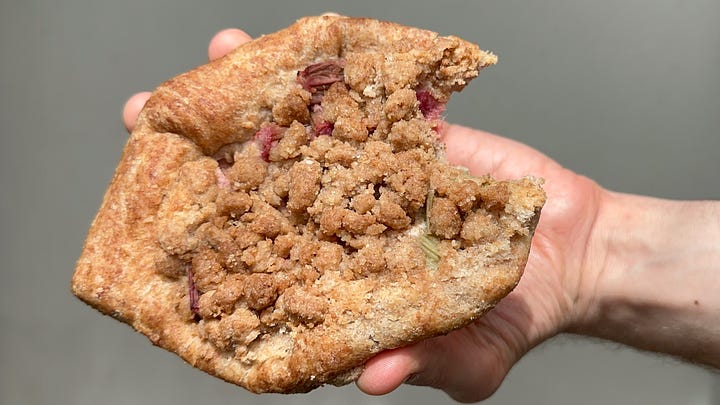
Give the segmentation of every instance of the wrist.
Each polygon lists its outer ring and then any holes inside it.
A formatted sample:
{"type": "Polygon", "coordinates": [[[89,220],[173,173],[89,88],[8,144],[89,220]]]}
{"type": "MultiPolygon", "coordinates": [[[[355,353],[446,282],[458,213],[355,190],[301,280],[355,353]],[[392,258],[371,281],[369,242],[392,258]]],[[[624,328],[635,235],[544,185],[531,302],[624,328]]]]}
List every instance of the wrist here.
{"type": "Polygon", "coordinates": [[[720,226],[720,205],[716,202],[681,202],[609,192],[604,192],[590,242],[595,248],[594,258],[586,268],[593,276],[583,284],[580,296],[584,297],[584,310],[578,313],[570,331],[609,339],[643,349],[673,354],[687,359],[720,367],[720,293],[720,226]]]}

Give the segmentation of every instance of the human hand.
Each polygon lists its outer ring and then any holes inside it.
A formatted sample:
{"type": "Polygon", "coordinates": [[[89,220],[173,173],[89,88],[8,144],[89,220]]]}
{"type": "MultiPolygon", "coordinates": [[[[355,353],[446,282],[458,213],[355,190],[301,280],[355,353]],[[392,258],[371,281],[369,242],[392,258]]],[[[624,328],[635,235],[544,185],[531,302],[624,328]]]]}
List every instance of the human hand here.
{"type": "Polygon", "coordinates": [[[544,178],[547,202],[541,214],[524,274],[515,290],[482,318],[462,329],[409,346],[381,353],[369,361],[356,384],[368,394],[386,394],[404,383],[437,387],[458,401],[471,402],[487,398],[497,389],[512,366],[533,347],[559,333],[566,332],[600,337],[646,350],[668,354],[714,367],[720,367],[720,296],[716,293],[720,285],[720,203],[716,201],[673,201],[607,191],[589,179],[569,171],[538,151],[509,139],[461,126],[448,125],[443,135],[449,162],[469,168],[476,175],[488,173],[498,178],[514,178],[530,175],[544,178]]]}
{"type": "Polygon", "coordinates": [[[547,201],[537,227],[525,272],[517,288],[484,317],[462,329],[406,347],[382,353],[369,361],[358,382],[360,389],[371,394],[382,394],[392,391],[404,382],[441,388],[458,401],[477,401],[488,397],[496,390],[511,367],[529,350],[546,339],[571,327],[588,304],[599,262],[589,249],[591,233],[603,190],[590,180],[563,168],[548,157],[529,147],[511,140],[461,126],[448,125],[443,135],[448,159],[453,163],[469,168],[476,175],[488,173],[498,178],[516,178],[528,175],[544,178],[547,201]]]}

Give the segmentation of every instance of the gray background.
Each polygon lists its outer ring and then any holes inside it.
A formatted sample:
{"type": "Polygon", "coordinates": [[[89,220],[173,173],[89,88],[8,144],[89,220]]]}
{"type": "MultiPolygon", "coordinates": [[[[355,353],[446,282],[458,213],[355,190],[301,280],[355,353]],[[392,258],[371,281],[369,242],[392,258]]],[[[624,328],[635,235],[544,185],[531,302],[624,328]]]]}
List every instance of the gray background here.
{"type": "MultiPolygon", "coordinates": [[[[402,403],[429,404],[450,402],[443,394],[426,388],[404,387],[387,397],[375,398],[360,394],[355,387],[326,388],[300,396],[256,396],[190,368],[175,356],[153,347],[143,336],[85,306],[69,294],[69,281],[86,232],[112,174],[126,137],[119,116],[124,100],[134,92],[155,87],[161,81],[204,62],[208,40],[218,29],[237,26],[256,36],[284,27],[300,16],[330,11],[382,18],[462,36],[500,54],[500,64],[484,72],[449,108],[449,120],[499,133],[532,144],[575,171],[590,176],[610,189],[681,199],[720,198],[720,113],[720,1],[577,1],[310,1],[302,2],[180,1],[1,1],[0,12],[0,404],[138,404],[402,403]]],[[[533,351],[517,365],[490,404],[719,404],[720,394],[715,373],[664,358],[578,337],[559,337],[533,351]]]]}

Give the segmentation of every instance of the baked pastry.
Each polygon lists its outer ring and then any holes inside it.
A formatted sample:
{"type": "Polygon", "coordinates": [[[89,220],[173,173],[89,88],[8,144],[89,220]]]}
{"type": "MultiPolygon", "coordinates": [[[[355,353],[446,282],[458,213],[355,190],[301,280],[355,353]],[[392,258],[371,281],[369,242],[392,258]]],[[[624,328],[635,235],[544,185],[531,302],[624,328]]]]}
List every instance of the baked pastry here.
{"type": "Polygon", "coordinates": [[[356,378],[365,361],[378,352],[460,328],[487,312],[517,284],[526,262],[534,229],[545,198],[539,180],[532,178],[498,182],[487,176],[477,178],[445,162],[438,134],[445,103],[484,67],[495,63],[496,57],[458,38],[370,19],[324,16],[305,18],[286,29],[245,44],[227,56],[172,79],[155,90],[140,115],[100,209],[92,225],[72,281],[72,292],[95,308],[133,326],[155,344],[176,353],[193,366],[255,392],[304,392],[327,383],[344,384],[356,378]]]}

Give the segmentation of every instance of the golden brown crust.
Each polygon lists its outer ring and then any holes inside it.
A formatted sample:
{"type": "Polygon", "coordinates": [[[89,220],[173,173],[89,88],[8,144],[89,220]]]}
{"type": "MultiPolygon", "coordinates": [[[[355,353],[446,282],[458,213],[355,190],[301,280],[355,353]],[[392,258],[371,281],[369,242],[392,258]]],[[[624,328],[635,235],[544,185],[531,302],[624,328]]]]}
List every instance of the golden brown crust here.
{"type": "MultiPolygon", "coordinates": [[[[406,55],[402,60],[393,61],[385,81],[392,91],[402,86],[403,74],[390,75],[394,72],[404,72],[403,66],[416,66],[416,57],[427,58],[425,68],[434,69],[432,77],[426,78],[443,98],[465,86],[467,73],[495,63],[495,56],[455,37],[438,37],[436,33],[377,20],[325,16],[302,19],[281,32],[264,36],[243,45],[228,57],[222,58],[170,80],[155,91],[139,121],[138,126],[148,126],[155,131],[182,134],[196,143],[204,153],[212,154],[221,146],[229,143],[245,141],[254,135],[262,123],[268,121],[274,107],[287,92],[287,83],[294,80],[298,70],[315,62],[344,56],[352,51],[357,55],[363,50],[375,50],[406,55]],[[437,67],[432,65],[446,50],[453,52],[446,60],[454,65],[437,67]],[[208,95],[207,83],[212,83],[217,90],[208,95]]],[[[355,75],[349,86],[361,91],[372,84],[372,78],[355,75]]]]}
{"type": "Polygon", "coordinates": [[[545,197],[537,181],[530,179],[499,183],[487,177],[476,179],[444,163],[431,126],[439,113],[434,103],[443,103],[496,58],[459,39],[381,21],[326,16],[302,19],[289,28],[245,44],[226,57],[172,79],[155,91],[140,116],[89,234],[72,281],[73,293],[91,305],[135,327],[155,344],[176,353],[192,365],[255,392],[303,392],[326,383],[347,383],[373,353],[451,331],[484,314],[517,284],[527,259],[532,233],[545,197]],[[325,62],[344,68],[344,79],[324,86],[320,95],[297,76],[309,66],[326,69],[325,62]],[[251,140],[265,138],[267,149],[251,140]],[[430,227],[423,225],[427,207],[430,227]]]}

